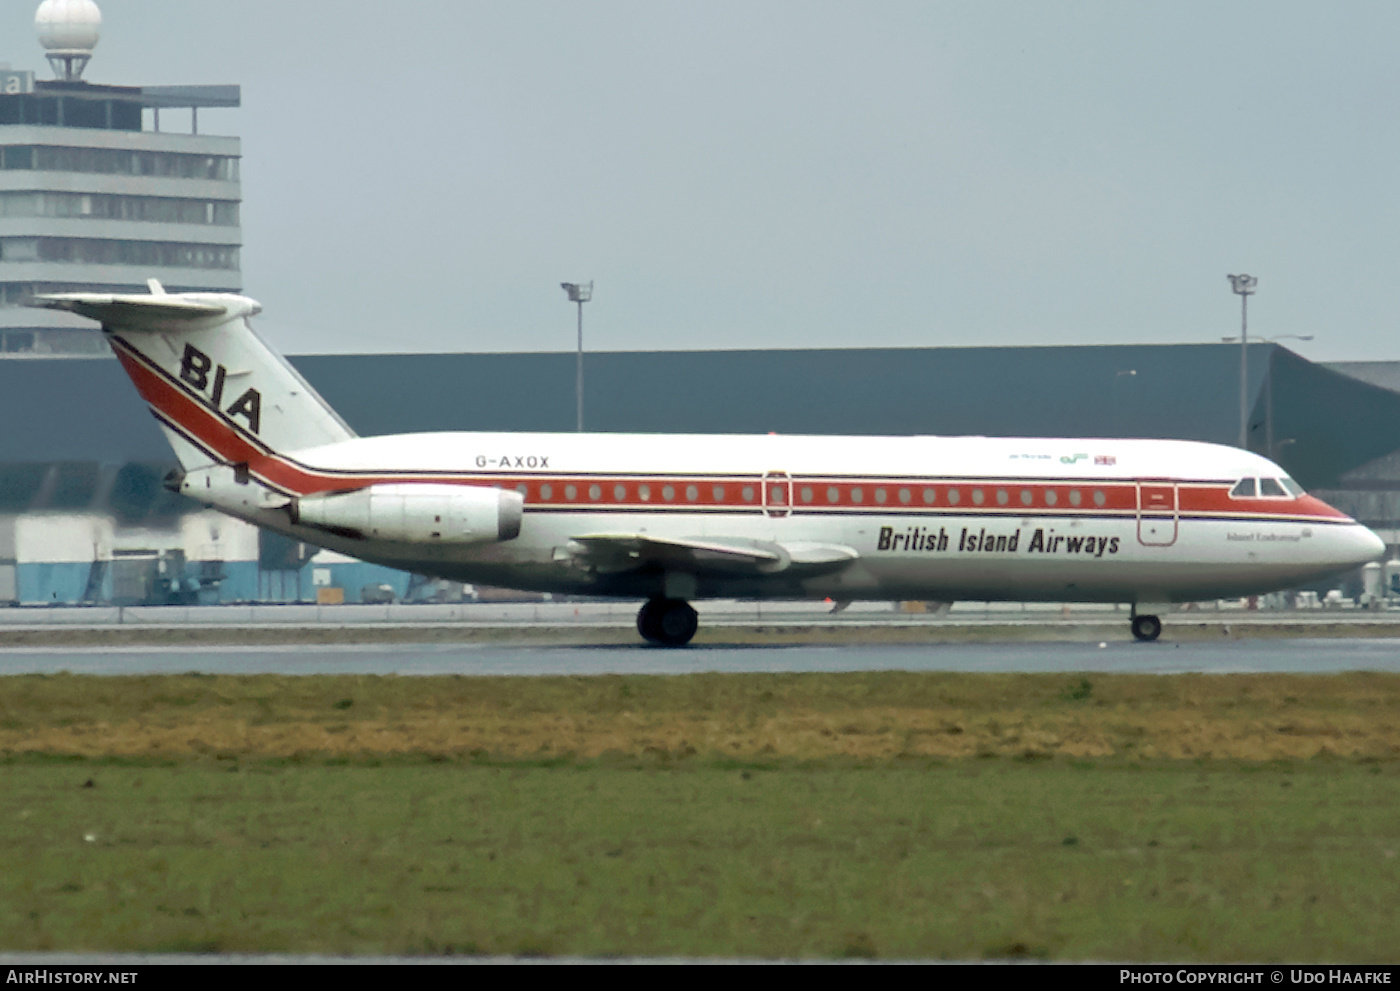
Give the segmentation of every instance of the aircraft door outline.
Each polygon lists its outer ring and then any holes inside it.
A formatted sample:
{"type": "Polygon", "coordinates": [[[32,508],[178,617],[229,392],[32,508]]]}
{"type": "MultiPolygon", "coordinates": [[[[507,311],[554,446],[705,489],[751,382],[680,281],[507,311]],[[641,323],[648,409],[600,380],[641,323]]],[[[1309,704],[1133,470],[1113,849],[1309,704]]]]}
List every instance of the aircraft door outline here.
{"type": "Polygon", "coordinates": [[[1137,486],[1137,531],[1139,543],[1145,546],[1165,547],[1174,545],[1177,539],[1179,526],[1179,510],[1178,487],[1175,482],[1163,481],[1138,481],[1137,486]]]}
{"type": "Polygon", "coordinates": [[[762,503],[765,514],[770,517],[779,518],[790,516],[793,506],[793,483],[789,473],[782,470],[764,471],[762,479],[762,503]]]}

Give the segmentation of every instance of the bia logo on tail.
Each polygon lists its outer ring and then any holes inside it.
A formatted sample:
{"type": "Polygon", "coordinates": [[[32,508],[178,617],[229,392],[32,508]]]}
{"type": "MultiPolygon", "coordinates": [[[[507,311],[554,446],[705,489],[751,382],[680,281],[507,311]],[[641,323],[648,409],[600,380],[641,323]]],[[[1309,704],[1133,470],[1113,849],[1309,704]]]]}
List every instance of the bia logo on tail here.
{"type": "MultiPolygon", "coordinates": [[[[229,373],[223,364],[217,364],[207,355],[186,342],[181,362],[179,377],[192,388],[206,394],[214,409],[221,409],[229,373]],[[214,372],[212,386],[209,380],[211,368],[214,372]]],[[[222,412],[231,419],[240,416],[246,420],[249,430],[256,435],[259,431],[261,399],[259,391],[254,388],[248,388],[222,412]]]]}

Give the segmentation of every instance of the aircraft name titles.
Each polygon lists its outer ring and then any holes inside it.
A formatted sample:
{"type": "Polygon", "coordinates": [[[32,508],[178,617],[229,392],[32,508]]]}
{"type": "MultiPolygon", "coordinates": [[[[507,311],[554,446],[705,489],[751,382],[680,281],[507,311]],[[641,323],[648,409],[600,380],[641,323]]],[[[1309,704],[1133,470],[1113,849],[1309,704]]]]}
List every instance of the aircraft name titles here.
{"type": "MultiPolygon", "coordinates": [[[[1120,538],[1115,536],[1079,535],[1070,536],[1056,533],[1053,529],[1035,528],[1024,543],[1024,554],[1063,554],[1086,555],[1098,558],[1119,553],[1120,538]]],[[[946,528],[911,527],[897,532],[895,527],[885,526],[880,528],[876,551],[945,552],[954,546],[946,528]]],[[[962,528],[954,551],[966,553],[996,552],[1015,553],[1022,549],[1023,531],[1019,528],[1011,533],[988,532],[985,527],[973,532],[970,528],[962,528]]]]}

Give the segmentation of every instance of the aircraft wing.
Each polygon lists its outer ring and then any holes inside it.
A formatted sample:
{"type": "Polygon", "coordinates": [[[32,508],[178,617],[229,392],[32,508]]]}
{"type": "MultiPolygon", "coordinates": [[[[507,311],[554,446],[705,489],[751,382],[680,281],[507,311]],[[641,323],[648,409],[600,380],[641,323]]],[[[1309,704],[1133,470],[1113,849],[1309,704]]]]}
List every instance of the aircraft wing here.
{"type": "Polygon", "coordinates": [[[698,575],[773,574],[790,570],[813,572],[836,570],[854,561],[860,555],[853,549],[845,546],[808,543],[781,543],[732,538],[676,538],[634,533],[580,535],[571,539],[574,558],[581,564],[599,572],[615,573],[652,567],[698,575]]]}

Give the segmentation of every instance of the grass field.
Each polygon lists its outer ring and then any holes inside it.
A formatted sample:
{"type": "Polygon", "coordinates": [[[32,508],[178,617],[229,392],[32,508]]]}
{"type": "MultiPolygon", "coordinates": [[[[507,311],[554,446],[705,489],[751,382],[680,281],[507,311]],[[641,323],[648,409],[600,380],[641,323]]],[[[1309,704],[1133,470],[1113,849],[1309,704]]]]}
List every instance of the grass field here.
{"type": "Polygon", "coordinates": [[[775,957],[1041,957],[1054,959],[1393,961],[1400,920],[1400,677],[952,675],[886,674],[577,678],[15,677],[0,679],[0,950],[218,950],[258,952],[720,955],[775,957]]]}

